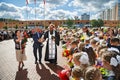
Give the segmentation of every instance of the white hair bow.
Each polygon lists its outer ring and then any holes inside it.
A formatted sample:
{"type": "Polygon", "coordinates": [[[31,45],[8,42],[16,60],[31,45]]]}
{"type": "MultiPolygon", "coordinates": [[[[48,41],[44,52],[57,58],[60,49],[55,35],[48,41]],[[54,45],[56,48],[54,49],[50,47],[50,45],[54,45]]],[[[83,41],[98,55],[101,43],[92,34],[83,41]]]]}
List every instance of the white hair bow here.
{"type": "Polygon", "coordinates": [[[107,51],[117,51],[115,52],[119,53],[119,50],[116,48],[112,47],[107,49],[109,50],[107,51]]]}
{"type": "Polygon", "coordinates": [[[84,47],[88,49],[93,46],[89,45],[91,44],[87,45],[84,47]]]}
{"type": "Polygon", "coordinates": [[[89,58],[87,53],[86,52],[82,52],[82,55],[79,60],[81,63],[82,64],[89,64],[89,58]]]}
{"type": "Polygon", "coordinates": [[[119,64],[120,64],[120,56],[118,55],[116,56],[119,64]]]}
{"type": "Polygon", "coordinates": [[[101,40],[97,37],[96,37],[93,39],[99,42],[101,40]]]}
{"type": "Polygon", "coordinates": [[[110,65],[112,65],[116,67],[119,63],[120,65],[120,56],[118,54],[115,59],[113,56],[110,61],[110,65]],[[117,58],[117,59],[116,60],[116,58],[117,58]]]}

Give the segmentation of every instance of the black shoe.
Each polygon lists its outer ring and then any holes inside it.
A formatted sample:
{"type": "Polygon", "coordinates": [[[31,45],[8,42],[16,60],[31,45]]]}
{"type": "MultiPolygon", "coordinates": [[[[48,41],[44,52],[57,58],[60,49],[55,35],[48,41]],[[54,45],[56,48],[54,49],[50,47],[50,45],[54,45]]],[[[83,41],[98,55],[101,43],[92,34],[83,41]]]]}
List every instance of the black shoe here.
{"type": "Polygon", "coordinates": [[[39,64],[42,64],[41,60],[40,62],[39,60],[39,64]]]}
{"type": "Polygon", "coordinates": [[[37,61],[35,61],[35,64],[37,64],[37,61]]]}
{"type": "Polygon", "coordinates": [[[55,65],[57,65],[57,62],[52,63],[55,65]]]}
{"type": "Polygon", "coordinates": [[[55,62],[56,65],[59,63],[55,62]]]}

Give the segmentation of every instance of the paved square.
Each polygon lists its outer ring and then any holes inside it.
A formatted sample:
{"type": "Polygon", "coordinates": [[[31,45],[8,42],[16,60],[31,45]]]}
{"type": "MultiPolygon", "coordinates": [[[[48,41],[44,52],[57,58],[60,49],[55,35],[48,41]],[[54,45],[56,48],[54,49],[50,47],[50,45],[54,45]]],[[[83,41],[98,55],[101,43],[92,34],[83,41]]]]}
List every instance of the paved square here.
{"type": "MultiPolygon", "coordinates": [[[[57,74],[62,68],[66,63],[65,61],[67,61],[62,57],[61,53],[62,51],[61,44],[58,48],[58,64],[56,66],[52,64],[50,64],[46,62],[44,62],[44,58],[45,50],[46,44],[45,46],[44,44],[42,55],[43,53],[42,60],[43,65],[42,63],[42,65],[38,64],[34,64],[34,58],[32,45],[33,45],[32,39],[29,39],[27,43],[26,48],[27,61],[25,61],[25,67],[22,69],[24,70],[18,71],[18,62],[16,60],[15,50],[14,46],[15,46],[13,39],[11,40],[7,40],[0,42],[0,80],[59,80],[58,76],[57,75],[57,74]]],[[[43,43],[45,44],[45,42],[43,43]]]]}

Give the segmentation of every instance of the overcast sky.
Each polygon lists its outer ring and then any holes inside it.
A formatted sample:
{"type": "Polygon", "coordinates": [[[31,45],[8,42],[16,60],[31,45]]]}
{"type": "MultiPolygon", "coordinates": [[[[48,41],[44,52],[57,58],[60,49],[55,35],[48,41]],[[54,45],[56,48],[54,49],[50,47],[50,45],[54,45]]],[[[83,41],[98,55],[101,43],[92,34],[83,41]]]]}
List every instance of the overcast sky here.
{"type": "Polygon", "coordinates": [[[26,0],[0,0],[0,18],[9,18],[23,20],[35,20],[35,8],[36,10],[36,19],[39,20],[45,20],[43,19],[50,20],[54,20],[58,19],[56,20],[71,18],[75,18],[73,17],[78,16],[80,19],[81,14],[86,13],[91,15],[90,19],[97,19],[100,12],[105,9],[113,7],[116,4],[114,3],[118,0],[46,0],[45,6],[45,10],[44,8],[44,4],[43,0],[36,0],[36,8],[35,5],[34,0],[28,0],[28,4],[26,8],[26,0]],[[44,16],[44,10],[45,12],[45,19],[44,16]]]}

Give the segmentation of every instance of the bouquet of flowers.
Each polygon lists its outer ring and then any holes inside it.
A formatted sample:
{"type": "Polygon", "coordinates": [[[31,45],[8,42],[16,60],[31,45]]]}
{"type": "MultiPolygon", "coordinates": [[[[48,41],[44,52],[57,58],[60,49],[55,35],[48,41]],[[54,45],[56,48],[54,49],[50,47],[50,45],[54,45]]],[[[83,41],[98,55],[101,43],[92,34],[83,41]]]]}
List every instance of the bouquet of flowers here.
{"type": "Polygon", "coordinates": [[[85,39],[84,36],[81,36],[80,40],[81,40],[83,43],[85,39]]]}
{"type": "Polygon", "coordinates": [[[23,33],[23,38],[21,43],[22,47],[22,54],[24,51],[26,43],[28,40],[27,41],[28,36],[26,32],[23,33]]]}
{"type": "Polygon", "coordinates": [[[67,47],[65,43],[64,45],[62,45],[63,50],[64,49],[67,49],[67,47]]]}
{"type": "Polygon", "coordinates": [[[66,49],[62,52],[62,56],[64,57],[68,57],[70,54],[70,50],[66,49]]]}
{"type": "Polygon", "coordinates": [[[69,60],[68,65],[69,65],[71,69],[72,67],[73,69],[74,65],[71,60],[70,62],[69,60]]]}
{"type": "Polygon", "coordinates": [[[27,38],[25,37],[24,37],[21,43],[22,44],[26,43],[27,42],[27,38]]]}
{"type": "Polygon", "coordinates": [[[99,69],[101,72],[103,78],[104,78],[108,76],[108,70],[102,67],[99,68],[99,69]]]}
{"type": "Polygon", "coordinates": [[[100,71],[101,73],[103,78],[106,78],[108,75],[108,70],[104,68],[103,69],[102,62],[100,59],[97,59],[97,64],[94,66],[97,67],[100,71]]]}
{"type": "Polygon", "coordinates": [[[72,67],[73,69],[74,65],[72,61],[73,57],[72,55],[69,55],[68,59],[68,63],[67,63],[71,69],[72,67]]]}

